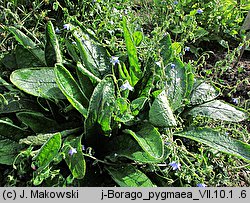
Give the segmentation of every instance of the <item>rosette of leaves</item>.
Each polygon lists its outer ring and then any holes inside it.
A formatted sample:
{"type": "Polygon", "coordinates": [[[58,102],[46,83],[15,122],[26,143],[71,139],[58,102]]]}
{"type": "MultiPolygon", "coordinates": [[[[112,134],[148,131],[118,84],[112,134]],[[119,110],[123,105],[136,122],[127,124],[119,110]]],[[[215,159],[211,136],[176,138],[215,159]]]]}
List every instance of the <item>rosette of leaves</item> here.
{"type": "MultiPolygon", "coordinates": [[[[172,129],[175,136],[185,137],[210,146],[245,160],[249,162],[250,146],[246,143],[230,138],[215,130],[208,128],[195,128],[191,129],[182,127],[184,131],[177,131],[181,125],[179,115],[184,120],[190,119],[190,117],[203,116],[231,122],[239,122],[248,118],[247,113],[224,102],[216,99],[218,95],[218,90],[208,83],[194,78],[193,70],[191,65],[183,63],[173,52],[170,36],[166,35],[160,42],[160,55],[162,62],[162,68],[150,61],[143,68],[138,57],[136,44],[143,39],[141,32],[131,33],[125,18],[122,23],[125,43],[127,48],[127,61],[121,61],[113,66],[110,60],[111,56],[109,52],[96,38],[93,33],[86,29],[81,23],[74,19],[60,42],[50,21],[46,27],[46,43],[44,49],[40,48],[27,36],[16,28],[10,26],[9,30],[15,37],[27,54],[25,64],[34,64],[26,61],[36,58],[39,63],[35,66],[19,67],[13,71],[10,77],[11,82],[26,95],[32,95],[34,99],[39,98],[53,103],[54,108],[49,111],[47,117],[40,111],[26,108],[17,112],[13,111],[18,119],[26,129],[2,122],[16,131],[21,135],[9,140],[12,135],[6,134],[5,127],[1,129],[2,144],[7,138],[10,145],[25,148],[24,144],[36,146],[33,159],[33,165],[36,169],[33,184],[37,185],[46,184],[53,171],[66,164],[69,170],[67,181],[76,179],[80,185],[88,185],[87,180],[97,181],[96,175],[91,172],[92,160],[104,169],[118,185],[123,186],[151,187],[156,185],[142,166],[149,165],[153,166],[165,162],[168,156],[169,148],[164,143],[162,129],[172,129]],[[119,88],[126,82],[133,86],[133,91],[119,88]],[[63,111],[65,119],[61,119],[53,114],[63,111]],[[73,118],[75,122],[66,122],[68,117],[73,118]],[[67,105],[64,109],[60,106],[62,102],[67,105]],[[82,144],[87,151],[83,150],[82,144]]],[[[12,160],[8,162],[6,157],[0,159],[3,164],[13,164],[12,160]]],[[[8,156],[14,157],[20,148],[15,147],[15,151],[8,156]]],[[[1,156],[9,150],[5,150],[0,152],[1,156]]]]}

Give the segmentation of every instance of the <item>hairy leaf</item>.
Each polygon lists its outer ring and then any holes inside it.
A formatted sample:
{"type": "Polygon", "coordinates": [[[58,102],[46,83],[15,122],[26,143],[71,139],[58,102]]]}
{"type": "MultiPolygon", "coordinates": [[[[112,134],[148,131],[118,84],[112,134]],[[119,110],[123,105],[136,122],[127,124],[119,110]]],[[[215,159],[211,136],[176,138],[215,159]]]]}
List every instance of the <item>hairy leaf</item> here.
{"type": "Polygon", "coordinates": [[[195,105],[204,103],[212,100],[216,98],[219,94],[218,90],[217,90],[211,85],[204,82],[198,81],[196,81],[194,85],[194,88],[191,94],[191,98],[190,100],[192,105],[195,105]]]}
{"type": "Polygon", "coordinates": [[[169,104],[167,96],[164,90],[162,93],[160,93],[154,101],[150,109],[149,114],[149,120],[153,125],[161,127],[165,127],[176,126],[176,121],[174,117],[173,112],[169,104]]]}
{"type": "Polygon", "coordinates": [[[19,144],[18,142],[0,135],[0,164],[11,165],[12,165],[15,159],[18,154],[24,147],[24,146],[19,144]]]}
{"type": "Polygon", "coordinates": [[[180,59],[177,59],[173,60],[172,64],[176,65],[175,66],[173,69],[170,64],[165,69],[167,79],[166,90],[169,103],[173,111],[174,111],[181,107],[182,105],[183,100],[185,97],[188,84],[187,83],[187,76],[186,69],[183,63],[180,59]]]}
{"type": "Polygon", "coordinates": [[[145,124],[140,131],[136,132],[137,133],[127,129],[123,131],[133,136],[143,150],[150,156],[154,158],[155,159],[160,159],[163,157],[164,153],[164,146],[163,141],[160,134],[155,127],[150,124],[145,124]]]}
{"type": "Polygon", "coordinates": [[[18,42],[25,48],[28,49],[33,56],[36,57],[37,60],[44,65],[46,65],[45,61],[44,54],[43,50],[39,48],[38,47],[31,39],[18,29],[14,27],[10,26],[8,29],[15,37],[18,42]]]}
{"type": "Polygon", "coordinates": [[[39,110],[41,109],[35,101],[29,98],[17,93],[15,93],[9,92],[11,93],[6,93],[0,96],[0,113],[11,113],[23,111],[28,111],[26,110],[33,111],[39,110]]]}
{"type": "Polygon", "coordinates": [[[111,120],[114,108],[115,98],[115,89],[114,84],[112,78],[106,77],[108,78],[103,79],[96,87],[91,97],[88,112],[87,118],[85,122],[86,129],[87,131],[92,128],[95,127],[95,124],[99,124],[104,133],[108,136],[111,131],[111,120]]]}
{"type": "Polygon", "coordinates": [[[117,184],[122,187],[154,187],[154,185],[148,177],[142,172],[135,167],[131,165],[125,165],[127,166],[113,167],[105,167],[106,169],[117,184]]]}
{"type": "Polygon", "coordinates": [[[51,21],[48,21],[46,25],[46,36],[45,53],[45,57],[47,65],[52,67],[57,63],[62,63],[62,58],[61,54],[58,40],[55,33],[53,25],[51,21]]]}
{"type": "Polygon", "coordinates": [[[149,153],[144,151],[140,146],[136,140],[131,136],[126,134],[119,136],[112,141],[110,147],[109,147],[111,152],[108,158],[109,158],[112,160],[116,161],[116,159],[120,157],[124,157],[135,161],[139,163],[158,163],[163,161],[163,158],[152,157],[149,153]]]}
{"type": "Polygon", "coordinates": [[[239,122],[244,120],[248,118],[248,116],[245,112],[238,110],[231,105],[228,104],[218,100],[214,100],[200,105],[195,107],[188,112],[189,115],[196,116],[203,116],[226,121],[235,122],[239,122]]]}
{"type": "Polygon", "coordinates": [[[142,76],[142,72],[140,67],[139,62],[137,55],[137,52],[134,41],[133,40],[129,30],[127,26],[126,18],[124,16],[123,21],[123,27],[124,37],[126,45],[128,55],[130,66],[129,70],[132,84],[132,86],[136,86],[135,85],[139,80],[142,76]]]}
{"type": "Polygon", "coordinates": [[[101,79],[106,75],[111,73],[111,69],[110,56],[107,50],[99,43],[91,38],[87,32],[79,29],[78,29],[74,31],[73,35],[75,38],[80,55],[80,57],[83,63],[87,70],[95,76],[101,79]]]}
{"type": "Polygon", "coordinates": [[[42,114],[37,112],[20,112],[16,114],[17,118],[20,120],[26,125],[32,129],[35,133],[39,133],[54,132],[58,129],[59,129],[59,124],[54,120],[46,117],[42,114]]]}
{"type": "Polygon", "coordinates": [[[37,165],[39,171],[42,170],[48,166],[58,154],[61,147],[61,135],[60,133],[56,133],[48,139],[43,145],[40,149],[38,153],[33,159],[34,161],[35,159],[36,167],[37,165]]]}
{"type": "Polygon", "coordinates": [[[163,60],[164,65],[166,66],[169,62],[170,61],[173,54],[172,45],[171,38],[168,32],[160,41],[160,54],[163,60]]]}
{"type": "Polygon", "coordinates": [[[85,117],[87,116],[87,114],[88,100],[87,98],[81,90],[79,86],[71,74],[64,66],[60,64],[56,64],[55,70],[56,80],[58,86],[71,104],[85,117]]]}
{"type": "Polygon", "coordinates": [[[180,132],[175,134],[177,136],[185,137],[207,145],[220,151],[228,154],[236,156],[250,162],[250,145],[241,141],[230,138],[229,136],[222,133],[218,131],[208,128],[198,128],[193,130],[180,132]]]}
{"type": "Polygon", "coordinates": [[[44,98],[49,99],[65,99],[64,95],[62,93],[58,87],[55,80],[55,76],[54,69],[50,67],[43,67],[39,68],[34,68],[20,69],[13,72],[12,73],[10,77],[11,82],[20,89],[27,93],[35,96],[44,98]]]}

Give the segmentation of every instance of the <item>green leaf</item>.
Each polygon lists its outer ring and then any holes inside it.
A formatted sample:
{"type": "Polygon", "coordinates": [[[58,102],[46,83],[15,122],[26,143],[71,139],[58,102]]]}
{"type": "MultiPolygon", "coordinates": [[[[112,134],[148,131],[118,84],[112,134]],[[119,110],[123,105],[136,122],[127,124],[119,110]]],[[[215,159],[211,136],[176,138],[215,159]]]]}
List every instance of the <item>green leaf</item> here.
{"type": "Polygon", "coordinates": [[[68,141],[64,142],[64,146],[62,150],[65,154],[65,160],[74,178],[79,179],[83,179],[85,175],[86,169],[86,165],[82,150],[81,139],[81,137],[79,137],[68,141]],[[71,155],[70,156],[69,151],[71,148],[75,148],[77,152],[71,155]]]}
{"type": "Polygon", "coordinates": [[[166,66],[170,61],[173,54],[172,45],[171,38],[168,32],[160,41],[160,54],[163,60],[164,65],[166,66]]]}
{"type": "Polygon", "coordinates": [[[133,40],[129,30],[127,26],[126,18],[124,16],[123,21],[123,29],[125,42],[127,50],[130,66],[129,70],[131,79],[131,82],[132,86],[136,86],[135,85],[139,80],[142,76],[142,72],[140,67],[139,62],[137,55],[137,52],[134,41],[133,40]]]}
{"type": "Polygon", "coordinates": [[[19,140],[19,144],[23,144],[37,146],[43,145],[48,139],[54,135],[55,134],[46,133],[48,134],[41,134],[30,136],[27,137],[19,140]]]}
{"type": "Polygon", "coordinates": [[[65,39],[65,44],[68,52],[72,59],[76,62],[80,61],[80,57],[78,56],[78,52],[77,47],[73,44],[67,39],[65,39]]]}
{"type": "Polygon", "coordinates": [[[16,114],[17,118],[23,122],[23,123],[29,127],[36,133],[43,133],[57,131],[55,130],[59,129],[59,125],[55,120],[45,117],[42,113],[34,112],[21,112],[16,114]]]}
{"type": "Polygon", "coordinates": [[[134,138],[138,143],[144,151],[148,153],[148,155],[156,159],[160,159],[163,157],[164,153],[164,144],[160,134],[155,127],[150,124],[145,124],[140,131],[136,132],[136,133],[128,129],[124,130],[124,133],[130,134],[130,135],[134,137],[134,138]]]}
{"type": "Polygon", "coordinates": [[[41,63],[44,65],[46,65],[45,61],[44,54],[43,50],[39,48],[38,47],[31,39],[22,32],[16,28],[11,26],[8,29],[15,37],[18,42],[25,48],[29,50],[32,55],[41,63]]]}
{"type": "Polygon", "coordinates": [[[48,66],[52,67],[57,63],[62,63],[62,58],[61,54],[58,40],[56,35],[54,29],[53,25],[51,21],[48,21],[46,25],[46,36],[45,53],[45,57],[47,65],[48,66]]]}
{"type": "Polygon", "coordinates": [[[190,100],[190,96],[193,89],[195,80],[194,75],[194,69],[191,64],[186,64],[185,69],[186,69],[187,81],[185,96],[185,99],[186,97],[189,101],[190,100]]]}
{"type": "Polygon", "coordinates": [[[85,117],[87,116],[87,114],[88,100],[71,74],[64,66],[60,64],[56,64],[55,70],[56,80],[58,86],[71,104],[85,117]]]}
{"type": "Polygon", "coordinates": [[[138,115],[140,111],[144,108],[145,104],[148,100],[148,98],[146,97],[140,97],[136,99],[131,102],[131,107],[132,115],[134,116],[138,115]]]}
{"type": "Polygon", "coordinates": [[[15,125],[10,122],[4,120],[0,120],[0,136],[4,137],[4,138],[13,140],[15,141],[19,141],[19,139],[24,138],[29,134],[30,134],[30,132],[15,125]]]}
{"type": "Polygon", "coordinates": [[[106,135],[109,135],[112,129],[111,128],[111,119],[113,114],[115,99],[115,89],[114,84],[112,78],[108,77],[104,79],[95,87],[95,88],[90,100],[90,101],[87,118],[85,122],[86,129],[87,131],[92,128],[97,124],[98,124],[102,127],[101,128],[106,135]]]}
{"type": "Polygon", "coordinates": [[[153,125],[161,127],[165,127],[176,126],[177,124],[173,114],[173,112],[169,104],[167,96],[165,91],[162,91],[162,93],[160,93],[154,101],[150,109],[149,114],[149,120],[153,125]]]}
{"type": "Polygon", "coordinates": [[[219,91],[214,88],[213,86],[202,81],[199,81],[199,80],[195,82],[193,91],[192,91],[190,100],[192,105],[196,105],[204,103],[210,101],[214,99],[219,95],[219,91]]]}
{"type": "Polygon", "coordinates": [[[94,86],[92,82],[87,75],[83,74],[84,73],[80,71],[78,67],[76,71],[78,79],[78,80],[80,84],[81,89],[85,96],[86,96],[89,100],[94,90],[94,86]]]}
{"type": "Polygon", "coordinates": [[[231,105],[228,104],[218,100],[214,100],[200,105],[195,107],[188,112],[188,115],[197,116],[203,116],[226,121],[235,122],[239,122],[244,120],[248,118],[248,114],[242,111],[238,110],[231,105]]]}
{"type": "Polygon", "coordinates": [[[74,38],[75,38],[80,55],[80,57],[84,65],[88,71],[98,78],[102,79],[105,75],[111,74],[112,67],[110,61],[110,55],[106,49],[106,48],[96,41],[93,40],[85,30],[85,32],[79,29],[76,29],[73,34],[74,38]]]}
{"type": "Polygon", "coordinates": [[[180,42],[175,42],[173,43],[172,44],[172,49],[176,57],[178,55],[182,52],[182,43],[180,42]]]}
{"type": "Polygon", "coordinates": [[[174,59],[172,63],[175,64],[175,68],[171,68],[170,66],[167,66],[165,70],[166,72],[167,82],[166,87],[168,99],[171,107],[173,111],[174,111],[181,107],[182,105],[183,100],[185,96],[187,88],[187,78],[186,69],[182,61],[181,60],[176,58],[177,59],[174,59]]]}
{"type": "Polygon", "coordinates": [[[130,83],[128,84],[132,84],[131,78],[125,64],[122,62],[121,61],[118,65],[119,75],[119,79],[122,79],[122,81],[126,81],[126,80],[130,83]]]}
{"type": "Polygon", "coordinates": [[[159,163],[163,161],[163,158],[158,158],[150,156],[149,153],[145,152],[140,146],[136,140],[131,136],[125,134],[115,138],[111,143],[109,147],[109,149],[111,152],[108,158],[115,162],[119,157],[124,157],[135,161],[139,163],[159,163]]]}
{"type": "Polygon", "coordinates": [[[193,130],[180,132],[175,134],[177,136],[185,137],[207,145],[220,151],[231,155],[236,156],[249,162],[250,162],[250,145],[242,142],[238,140],[233,139],[226,135],[218,131],[208,128],[198,128],[193,130]]]}
{"type": "Polygon", "coordinates": [[[0,164],[12,165],[15,158],[18,154],[24,147],[24,146],[19,144],[18,141],[18,140],[27,136],[27,135],[31,133],[23,129],[7,121],[1,120],[0,121],[0,164]]]}
{"type": "Polygon", "coordinates": [[[148,177],[143,173],[135,167],[131,165],[126,165],[128,166],[112,167],[105,167],[106,169],[117,184],[122,187],[154,187],[154,185],[148,177]]]}
{"type": "Polygon", "coordinates": [[[11,73],[10,78],[11,82],[20,89],[27,93],[31,95],[48,99],[65,99],[64,95],[61,92],[56,83],[54,69],[50,67],[42,67],[40,68],[34,68],[20,69],[15,71],[11,73]]]}
{"type": "Polygon", "coordinates": [[[139,46],[141,43],[143,39],[143,33],[139,31],[135,31],[133,34],[133,40],[135,44],[135,46],[139,46]]]}
{"type": "Polygon", "coordinates": [[[11,139],[5,137],[1,135],[0,136],[0,164],[11,165],[12,165],[16,157],[19,153],[24,147],[25,146],[21,145],[17,142],[11,139]]]}
{"type": "Polygon", "coordinates": [[[40,171],[47,167],[53,160],[58,154],[61,147],[61,135],[60,133],[56,133],[48,139],[43,145],[40,149],[38,153],[33,159],[33,161],[34,159],[37,167],[38,167],[38,171],[40,171]]]}
{"type": "Polygon", "coordinates": [[[6,93],[0,96],[0,113],[11,113],[23,111],[33,111],[40,110],[40,108],[34,100],[30,99],[29,98],[17,93],[15,93],[9,92],[11,93],[6,93]]]}
{"type": "Polygon", "coordinates": [[[89,71],[79,62],[77,64],[77,70],[81,72],[83,74],[87,76],[89,77],[87,78],[90,78],[93,82],[97,83],[101,82],[101,79],[100,79],[94,75],[89,71]]]}
{"type": "MultiPolygon", "coordinates": [[[[48,133],[44,134],[38,134],[30,136],[28,136],[25,138],[19,140],[19,144],[33,145],[33,146],[35,145],[40,146],[38,145],[43,145],[48,139],[54,135],[54,133],[48,133]]],[[[62,139],[76,133],[78,133],[83,129],[79,128],[73,128],[75,129],[71,129],[60,131],[62,139]]]]}
{"type": "Polygon", "coordinates": [[[130,108],[130,106],[126,98],[120,97],[121,98],[117,98],[115,102],[116,104],[116,108],[115,115],[116,113],[115,119],[116,121],[125,123],[130,121],[133,120],[134,116],[133,118],[130,108]]]}
{"type": "MultiPolygon", "coordinates": [[[[16,64],[17,63],[19,70],[20,68],[35,67],[39,67],[44,66],[44,63],[41,63],[41,61],[37,60],[36,56],[35,56],[31,53],[31,49],[24,48],[23,46],[19,45],[17,45],[15,51],[16,64]]],[[[33,48],[33,52],[34,51],[40,48],[33,48]]]]}

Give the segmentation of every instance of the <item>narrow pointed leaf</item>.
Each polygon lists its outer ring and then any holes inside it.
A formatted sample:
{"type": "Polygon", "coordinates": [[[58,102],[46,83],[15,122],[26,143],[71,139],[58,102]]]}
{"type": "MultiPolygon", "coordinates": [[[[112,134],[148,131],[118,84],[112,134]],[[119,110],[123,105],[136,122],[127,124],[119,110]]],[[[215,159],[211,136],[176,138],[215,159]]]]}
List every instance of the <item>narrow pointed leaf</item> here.
{"type": "Polygon", "coordinates": [[[29,50],[32,55],[44,65],[46,64],[45,61],[44,54],[43,50],[38,47],[31,39],[18,29],[14,27],[10,26],[8,29],[15,37],[18,42],[25,48],[29,50]]]}
{"type": "Polygon", "coordinates": [[[167,80],[166,88],[168,100],[169,100],[169,103],[173,111],[174,111],[181,107],[182,105],[183,100],[185,97],[186,92],[188,84],[187,83],[187,77],[185,65],[183,63],[180,59],[176,59],[171,63],[175,65],[175,67],[173,68],[169,67],[172,65],[167,66],[165,69],[167,80]]]}
{"type": "Polygon", "coordinates": [[[80,57],[83,63],[87,70],[93,74],[95,76],[101,79],[106,75],[111,73],[111,69],[110,56],[108,52],[105,47],[104,47],[99,43],[91,38],[88,33],[78,29],[74,31],[73,35],[75,38],[76,43],[80,54],[80,57]]]}
{"type": "Polygon", "coordinates": [[[127,26],[127,23],[125,18],[123,18],[123,27],[124,37],[126,45],[128,55],[130,66],[130,68],[129,69],[131,78],[132,86],[136,86],[135,85],[139,80],[142,76],[142,72],[139,64],[139,60],[138,60],[136,47],[131,34],[127,26]]]}
{"type": "Polygon", "coordinates": [[[177,136],[185,137],[207,145],[220,151],[231,155],[236,156],[249,162],[250,162],[250,145],[241,141],[230,138],[229,136],[222,133],[218,131],[208,128],[200,128],[192,130],[180,132],[175,134],[177,136]]]}
{"type": "Polygon", "coordinates": [[[163,62],[165,66],[169,63],[171,59],[173,54],[172,45],[171,38],[168,32],[160,41],[160,54],[163,60],[163,62]]]}
{"type": "Polygon", "coordinates": [[[52,67],[57,63],[62,63],[62,58],[61,54],[58,40],[56,35],[54,29],[53,25],[51,21],[48,21],[46,25],[46,36],[45,53],[45,57],[47,65],[52,67]]]}
{"type": "Polygon", "coordinates": [[[62,93],[58,87],[55,80],[55,76],[54,69],[50,67],[42,67],[40,68],[34,68],[20,69],[13,72],[12,73],[10,77],[11,82],[20,89],[27,93],[31,95],[48,99],[65,99],[64,95],[62,93]]]}
{"type": "Polygon", "coordinates": [[[64,66],[60,64],[56,64],[55,70],[56,80],[58,86],[63,93],[71,104],[85,117],[87,116],[87,112],[88,100],[81,90],[79,86],[71,74],[64,66]]]}
{"type": "Polygon", "coordinates": [[[106,167],[106,169],[117,184],[121,187],[154,187],[154,185],[148,177],[142,172],[135,167],[131,165],[126,165],[128,166],[112,167],[106,167]]]}

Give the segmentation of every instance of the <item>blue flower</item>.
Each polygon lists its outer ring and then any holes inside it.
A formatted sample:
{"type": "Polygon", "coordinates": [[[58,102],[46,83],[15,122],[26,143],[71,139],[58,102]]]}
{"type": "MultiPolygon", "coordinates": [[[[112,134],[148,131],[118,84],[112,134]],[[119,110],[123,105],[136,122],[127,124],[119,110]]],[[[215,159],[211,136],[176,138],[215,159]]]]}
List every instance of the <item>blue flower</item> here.
{"type": "Polygon", "coordinates": [[[173,4],[176,5],[178,4],[178,1],[174,1],[173,4]]]}
{"type": "Polygon", "coordinates": [[[56,34],[60,34],[61,32],[59,28],[57,27],[56,26],[55,32],[56,34]]]}
{"type": "Polygon", "coordinates": [[[76,153],[77,153],[77,152],[76,148],[71,148],[68,153],[69,153],[70,157],[71,156],[76,153]]]}
{"type": "Polygon", "coordinates": [[[203,12],[203,10],[202,9],[198,9],[197,12],[198,14],[202,14],[203,12]]]}
{"type": "Polygon", "coordinates": [[[63,29],[68,30],[70,30],[70,24],[64,24],[63,27],[63,29]]]}
{"type": "Polygon", "coordinates": [[[82,146],[82,150],[84,151],[85,150],[85,146],[83,144],[82,146]]]}
{"type": "Polygon", "coordinates": [[[203,183],[199,183],[198,182],[197,187],[206,187],[207,185],[203,183]]]}
{"type": "Polygon", "coordinates": [[[239,103],[239,99],[237,98],[232,98],[232,102],[235,104],[238,104],[239,103]]]}
{"type": "Polygon", "coordinates": [[[190,47],[186,47],[185,46],[184,51],[190,51],[190,47]]]}
{"type": "Polygon", "coordinates": [[[170,163],[169,162],[169,166],[171,166],[173,170],[177,170],[180,169],[181,165],[181,164],[174,161],[170,163]]]}
{"type": "Polygon", "coordinates": [[[134,89],[129,83],[127,80],[126,83],[123,84],[120,88],[123,90],[128,90],[133,91],[134,89]]]}
{"type": "Polygon", "coordinates": [[[172,65],[170,65],[172,69],[176,67],[177,66],[173,63],[170,64],[172,65]]]}
{"type": "Polygon", "coordinates": [[[110,60],[110,62],[114,65],[118,63],[119,63],[119,57],[112,56],[110,60]]]}

